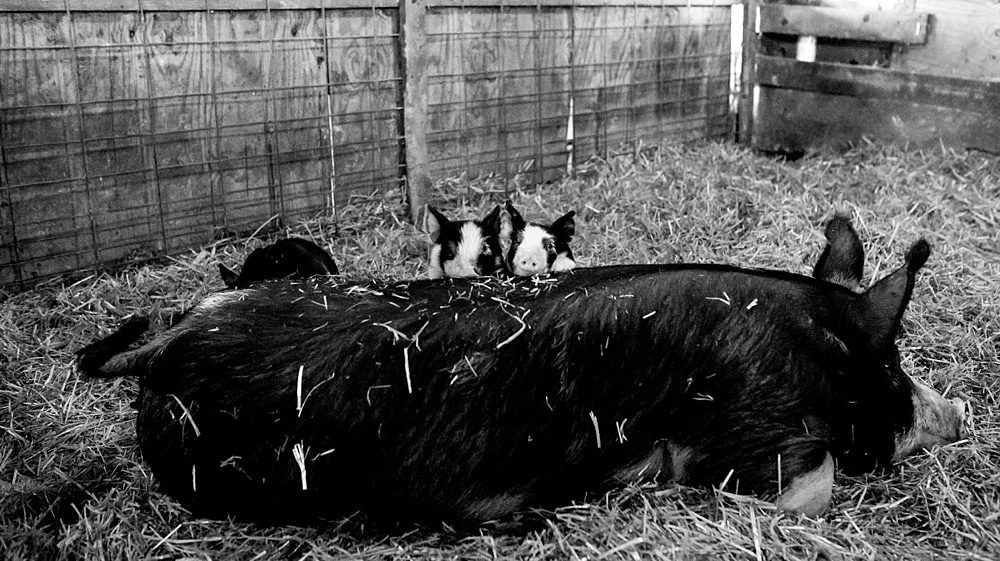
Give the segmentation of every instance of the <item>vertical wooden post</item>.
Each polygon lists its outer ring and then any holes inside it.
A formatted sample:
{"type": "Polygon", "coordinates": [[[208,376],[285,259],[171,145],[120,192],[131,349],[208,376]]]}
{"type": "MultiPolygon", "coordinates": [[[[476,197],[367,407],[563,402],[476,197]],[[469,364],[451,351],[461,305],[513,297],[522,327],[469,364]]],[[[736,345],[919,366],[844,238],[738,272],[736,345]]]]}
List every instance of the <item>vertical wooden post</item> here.
{"type": "Polygon", "coordinates": [[[757,23],[759,0],[744,0],[744,17],[740,95],[738,107],[739,117],[739,142],[749,145],[752,141],[756,79],[756,57],[758,49],[757,23]]]}
{"type": "Polygon", "coordinates": [[[428,199],[431,181],[427,168],[427,86],[426,71],[428,67],[425,23],[427,11],[426,0],[401,0],[399,10],[403,65],[403,134],[405,147],[403,155],[410,215],[415,225],[421,225],[424,209],[428,199]]]}

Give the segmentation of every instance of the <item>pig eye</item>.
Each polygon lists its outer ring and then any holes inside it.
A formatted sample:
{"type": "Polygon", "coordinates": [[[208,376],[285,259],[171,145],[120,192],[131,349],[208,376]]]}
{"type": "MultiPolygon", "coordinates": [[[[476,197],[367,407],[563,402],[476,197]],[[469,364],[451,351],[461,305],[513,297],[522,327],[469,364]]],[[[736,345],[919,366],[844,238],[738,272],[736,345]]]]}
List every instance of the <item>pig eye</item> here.
{"type": "Polygon", "coordinates": [[[544,243],[544,248],[547,253],[551,254],[555,254],[556,252],[554,240],[548,239],[544,243]]]}
{"type": "Polygon", "coordinates": [[[485,256],[489,256],[492,255],[492,251],[488,243],[484,242],[481,247],[481,254],[485,256]]]}

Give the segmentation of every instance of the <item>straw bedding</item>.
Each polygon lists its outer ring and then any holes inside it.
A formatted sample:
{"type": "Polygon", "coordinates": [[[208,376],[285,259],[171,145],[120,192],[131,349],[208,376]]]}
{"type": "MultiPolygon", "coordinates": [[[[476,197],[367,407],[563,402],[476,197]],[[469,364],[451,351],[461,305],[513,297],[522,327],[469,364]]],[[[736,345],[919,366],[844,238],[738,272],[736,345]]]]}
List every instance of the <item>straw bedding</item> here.
{"type": "MultiPolygon", "coordinates": [[[[900,342],[905,370],[950,396],[959,395],[973,402],[975,432],[971,439],[907,459],[892,473],[837,479],[832,511],[819,522],[777,513],[772,505],[723,491],[651,486],[631,487],[530,518],[531,522],[515,526],[506,522],[472,532],[436,527],[371,528],[360,514],[319,528],[267,527],[192,518],[158,490],[137,452],[134,431],[135,380],[86,382],[70,371],[72,351],[108,332],[131,312],[150,313],[158,330],[206,294],[223,288],[216,265],[239,266],[247,253],[269,240],[229,240],[158,263],[49,283],[21,293],[0,292],[0,559],[72,558],[317,559],[337,558],[570,559],[995,559],[1000,551],[1000,359],[1000,158],[942,150],[919,152],[869,145],[836,157],[810,157],[791,162],[768,158],[730,144],[699,142],[639,147],[624,155],[584,165],[574,178],[536,188],[519,181],[448,179],[439,184],[432,200],[451,216],[481,216],[508,195],[528,219],[551,220],[572,208],[578,212],[574,252],[580,265],[649,262],[719,262],[809,273],[823,246],[822,223],[836,208],[850,213],[866,247],[868,281],[899,265],[907,246],[923,234],[934,247],[928,267],[921,271],[900,342]]],[[[310,238],[329,250],[347,277],[414,277],[424,272],[425,237],[407,221],[401,193],[390,190],[353,200],[335,220],[321,218],[290,227],[285,233],[310,238]]]]}

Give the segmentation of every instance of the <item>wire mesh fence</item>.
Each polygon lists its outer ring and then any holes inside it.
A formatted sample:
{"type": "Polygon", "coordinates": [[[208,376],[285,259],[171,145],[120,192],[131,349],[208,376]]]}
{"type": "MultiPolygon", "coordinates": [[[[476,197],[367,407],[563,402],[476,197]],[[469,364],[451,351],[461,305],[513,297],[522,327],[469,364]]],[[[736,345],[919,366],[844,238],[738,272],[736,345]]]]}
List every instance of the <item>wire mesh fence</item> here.
{"type": "Polygon", "coordinates": [[[22,285],[56,274],[180,251],[226,236],[248,234],[267,222],[277,225],[322,213],[333,217],[354,193],[407,185],[406,143],[425,143],[430,177],[492,173],[508,177],[525,169],[539,182],[551,179],[592,155],[606,155],[624,141],[674,136],[719,137],[731,130],[728,109],[730,53],[730,1],[627,1],[409,0],[425,11],[423,44],[426,80],[419,85],[407,77],[398,2],[381,0],[301,0],[294,2],[203,0],[65,0],[61,3],[23,0],[0,11],[0,285],[22,285]],[[426,130],[405,129],[403,94],[419,86],[427,115],[426,130]]]}

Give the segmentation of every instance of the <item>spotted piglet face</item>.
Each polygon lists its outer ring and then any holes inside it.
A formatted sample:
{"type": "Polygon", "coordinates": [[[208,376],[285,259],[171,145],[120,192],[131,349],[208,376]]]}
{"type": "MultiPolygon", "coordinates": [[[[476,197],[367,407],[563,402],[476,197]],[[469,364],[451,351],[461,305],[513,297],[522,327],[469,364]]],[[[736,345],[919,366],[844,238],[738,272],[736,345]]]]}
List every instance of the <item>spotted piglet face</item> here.
{"type": "Polygon", "coordinates": [[[552,272],[566,271],[576,267],[569,244],[575,231],[574,211],[570,211],[548,226],[527,222],[508,200],[505,204],[506,215],[503,219],[500,236],[505,265],[510,273],[517,276],[527,276],[552,272]]]}
{"type": "Polygon", "coordinates": [[[428,277],[432,279],[446,277],[469,277],[492,274],[501,267],[499,237],[501,207],[498,205],[481,220],[471,220],[451,221],[429,204],[425,216],[424,230],[429,235],[431,244],[429,252],[428,277]]]}

